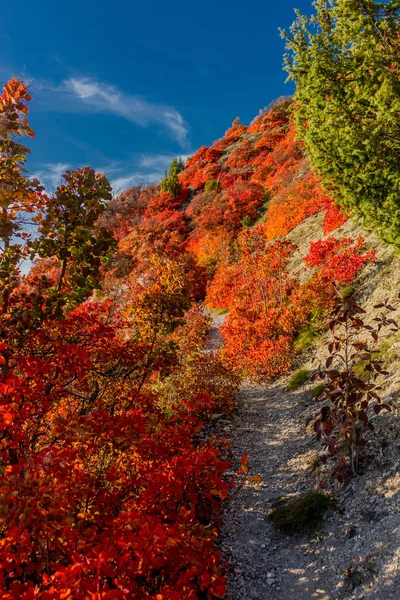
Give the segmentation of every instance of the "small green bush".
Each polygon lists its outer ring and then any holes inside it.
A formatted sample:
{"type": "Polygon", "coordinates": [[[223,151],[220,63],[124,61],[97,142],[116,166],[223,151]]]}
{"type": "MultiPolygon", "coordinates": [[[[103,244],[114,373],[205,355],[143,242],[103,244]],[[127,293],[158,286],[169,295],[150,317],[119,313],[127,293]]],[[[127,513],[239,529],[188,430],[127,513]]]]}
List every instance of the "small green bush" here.
{"type": "Polygon", "coordinates": [[[308,370],[304,369],[300,369],[294,373],[289,381],[287,385],[287,390],[290,391],[295,389],[299,387],[305,383],[309,378],[310,374],[308,370]]]}
{"type": "Polygon", "coordinates": [[[393,347],[395,343],[399,341],[399,336],[397,335],[382,341],[379,345],[379,354],[380,352],[379,358],[384,361],[384,365],[388,365],[394,361],[398,358],[398,351],[393,347]]]}
{"type": "Polygon", "coordinates": [[[268,516],[273,522],[277,528],[286,533],[303,533],[314,530],[320,526],[323,516],[331,505],[332,501],[331,497],[318,491],[311,490],[307,492],[291,499],[280,499],[271,510],[268,516]]]}
{"type": "Polygon", "coordinates": [[[359,360],[354,364],[353,369],[355,376],[359,379],[368,379],[369,375],[369,371],[365,370],[366,365],[367,367],[368,361],[364,360],[359,360]]]}
{"type": "Polygon", "coordinates": [[[353,286],[349,285],[344,287],[340,290],[340,292],[343,298],[346,298],[352,295],[355,291],[353,286]]]}
{"type": "MultiPolygon", "coordinates": [[[[382,360],[384,365],[387,366],[397,358],[397,354],[396,349],[393,349],[393,346],[396,341],[398,341],[398,336],[392,336],[392,337],[382,341],[379,345],[377,350],[374,353],[374,358],[378,360],[382,360]]],[[[369,378],[369,372],[365,368],[369,361],[359,359],[354,365],[353,370],[357,378],[364,379],[364,380],[369,378]]]]}
{"type": "Polygon", "coordinates": [[[210,311],[215,314],[220,315],[221,315],[225,314],[229,312],[229,309],[227,308],[210,308],[210,311]]]}
{"type": "Polygon", "coordinates": [[[246,215],[242,218],[241,222],[241,226],[249,228],[250,227],[252,222],[251,218],[247,215],[246,215]]]}
{"type": "Polygon", "coordinates": [[[209,179],[205,184],[204,189],[206,192],[219,191],[220,191],[221,187],[220,181],[216,179],[209,179]]]}
{"type": "Polygon", "coordinates": [[[321,308],[313,308],[309,317],[309,322],[301,328],[294,343],[294,349],[298,351],[303,351],[308,349],[314,345],[316,339],[324,329],[324,314],[321,308]]]}
{"type": "Polygon", "coordinates": [[[242,381],[248,378],[249,376],[249,371],[247,367],[244,367],[240,375],[240,378],[242,381]]]}
{"type": "Polygon", "coordinates": [[[311,393],[311,397],[314,399],[322,392],[325,386],[322,384],[318,384],[312,389],[311,393]]]}
{"type": "Polygon", "coordinates": [[[316,332],[310,325],[300,331],[294,343],[294,349],[298,351],[302,351],[306,350],[312,346],[316,337],[316,332]]]}

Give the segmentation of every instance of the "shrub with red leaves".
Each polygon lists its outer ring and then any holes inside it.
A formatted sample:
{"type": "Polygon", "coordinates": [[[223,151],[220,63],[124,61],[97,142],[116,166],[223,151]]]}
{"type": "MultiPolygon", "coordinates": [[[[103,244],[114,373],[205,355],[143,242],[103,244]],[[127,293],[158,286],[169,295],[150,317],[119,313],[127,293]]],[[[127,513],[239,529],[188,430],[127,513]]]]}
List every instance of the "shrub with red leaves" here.
{"type": "Polygon", "coordinates": [[[375,262],[376,258],[376,252],[372,250],[365,252],[365,241],[361,236],[355,240],[348,238],[337,239],[333,237],[330,237],[325,240],[321,240],[310,244],[310,249],[309,253],[304,260],[309,267],[318,267],[321,275],[326,281],[340,283],[348,283],[355,279],[360,269],[369,262],[375,262]]]}

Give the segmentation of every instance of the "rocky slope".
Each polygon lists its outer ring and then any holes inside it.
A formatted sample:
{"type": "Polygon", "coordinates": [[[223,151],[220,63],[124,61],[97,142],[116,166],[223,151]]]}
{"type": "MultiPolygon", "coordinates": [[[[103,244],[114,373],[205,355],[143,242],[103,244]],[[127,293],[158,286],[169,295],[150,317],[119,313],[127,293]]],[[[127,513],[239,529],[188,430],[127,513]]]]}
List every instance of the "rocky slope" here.
{"type": "MultiPolygon", "coordinates": [[[[375,432],[369,436],[367,447],[368,460],[358,477],[345,487],[333,482],[328,475],[328,467],[313,468],[320,445],[315,439],[312,430],[306,428],[306,420],[316,412],[316,404],[310,395],[315,384],[308,382],[292,393],[286,390],[288,377],[269,385],[244,384],[238,397],[237,412],[230,418],[217,419],[215,426],[217,432],[231,440],[233,463],[236,468],[244,451],[249,453],[250,473],[261,475],[261,485],[249,483],[234,493],[225,513],[221,544],[229,565],[228,600],[275,598],[281,600],[308,600],[313,597],[322,600],[367,599],[382,600],[398,598],[400,586],[400,452],[400,339],[394,335],[385,342],[385,362],[390,375],[382,379],[383,396],[392,409],[390,415],[383,413],[375,418],[375,432]],[[280,533],[269,519],[268,514],[274,501],[283,496],[288,497],[316,487],[320,484],[334,493],[336,507],[328,512],[320,529],[304,536],[291,536],[280,533]]],[[[394,298],[399,288],[400,270],[398,257],[372,233],[365,234],[356,223],[349,221],[334,235],[353,237],[363,234],[369,247],[376,248],[378,262],[365,268],[354,285],[359,299],[369,318],[373,318],[373,306],[386,298],[394,298]]],[[[299,246],[290,268],[297,273],[310,242],[320,234],[321,215],[314,215],[293,230],[288,237],[299,246]]],[[[329,334],[323,334],[314,347],[297,365],[312,371],[326,355],[325,345],[329,334]]]]}

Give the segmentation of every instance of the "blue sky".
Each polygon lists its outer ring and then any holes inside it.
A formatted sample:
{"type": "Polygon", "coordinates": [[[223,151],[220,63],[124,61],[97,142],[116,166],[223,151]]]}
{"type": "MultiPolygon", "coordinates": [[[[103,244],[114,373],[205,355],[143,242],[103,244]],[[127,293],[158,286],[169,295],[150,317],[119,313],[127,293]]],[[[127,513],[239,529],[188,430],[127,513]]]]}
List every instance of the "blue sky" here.
{"type": "Polygon", "coordinates": [[[191,155],[201,144],[209,145],[221,136],[237,115],[247,124],[265,106],[278,97],[293,92],[282,69],[283,41],[279,38],[278,27],[288,28],[293,20],[295,7],[306,13],[311,13],[311,0],[249,1],[206,0],[200,3],[184,1],[86,0],[21,0],[4,3],[0,25],[0,40],[2,51],[0,74],[3,80],[18,76],[30,81],[32,97],[30,122],[37,136],[29,145],[33,151],[28,163],[31,172],[40,176],[50,189],[59,184],[63,170],[88,165],[107,174],[117,192],[137,183],[159,180],[173,157],[191,155]]]}

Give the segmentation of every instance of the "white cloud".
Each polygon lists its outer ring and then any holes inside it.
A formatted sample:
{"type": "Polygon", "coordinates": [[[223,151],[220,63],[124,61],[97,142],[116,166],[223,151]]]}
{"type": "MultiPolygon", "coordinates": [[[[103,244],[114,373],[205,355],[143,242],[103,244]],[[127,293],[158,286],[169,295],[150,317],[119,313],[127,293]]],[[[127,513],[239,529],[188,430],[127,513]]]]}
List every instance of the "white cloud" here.
{"type": "Polygon", "coordinates": [[[161,177],[159,172],[151,173],[136,172],[135,174],[123,176],[110,180],[114,195],[117,195],[130,188],[136,185],[143,184],[156,183],[160,181],[161,177]]]}
{"type": "Polygon", "coordinates": [[[172,155],[156,154],[142,154],[137,164],[142,167],[154,167],[166,170],[169,166],[173,158],[181,158],[185,162],[189,155],[184,155],[176,156],[172,155]]]}
{"type": "Polygon", "coordinates": [[[63,184],[62,175],[70,168],[70,164],[60,163],[47,163],[40,166],[43,167],[32,174],[32,178],[38,178],[45,188],[48,193],[53,193],[59,185],[63,184]]]}
{"type": "Polygon", "coordinates": [[[113,85],[108,83],[85,77],[70,77],[55,90],[67,97],[58,106],[68,111],[68,103],[71,110],[78,109],[73,104],[79,101],[81,109],[104,114],[114,114],[142,127],[147,127],[151,125],[160,125],[164,128],[183,146],[187,145],[188,127],[182,116],[177,110],[170,106],[148,102],[141,97],[123,92],[113,85]]]}
{"type": "MultiPolygon", "coordinates": [[[[102,165],[99,163],[93,166],[96,172],[104,173],[109,180],[113,190],[113,194],[117,195],[133,186],[141,184],[144,185],[152,183],[157,183],[163,179],[165,172],[174,158],[180,158],[185,162],[188,155],[137,153],[132,153],[128,159],[119,162],[114,160],[102,165]]],[[[56,188],[63,183],[62,176],[67,169],[72,170],[77,167],[66,163],[58,162],[60,163],[47,163],[43,164],[30,175],[36,178],[44,185],[47,192],[51,194],[55,192],[56,188]]]]}
{"type": "Polygon", "coordinates": [[[188,155],[177,156],[173,154],[155,154],[145,153],[147,154],[132,155],[130,161],[118,164],[114,164],[99,170],[104,172],[109,179],[115,195],[116,195],[135,185],[141,184],[158,183],[164,176],[165,172],[174,158],[181,158],[184,162],[188,155]]]}

